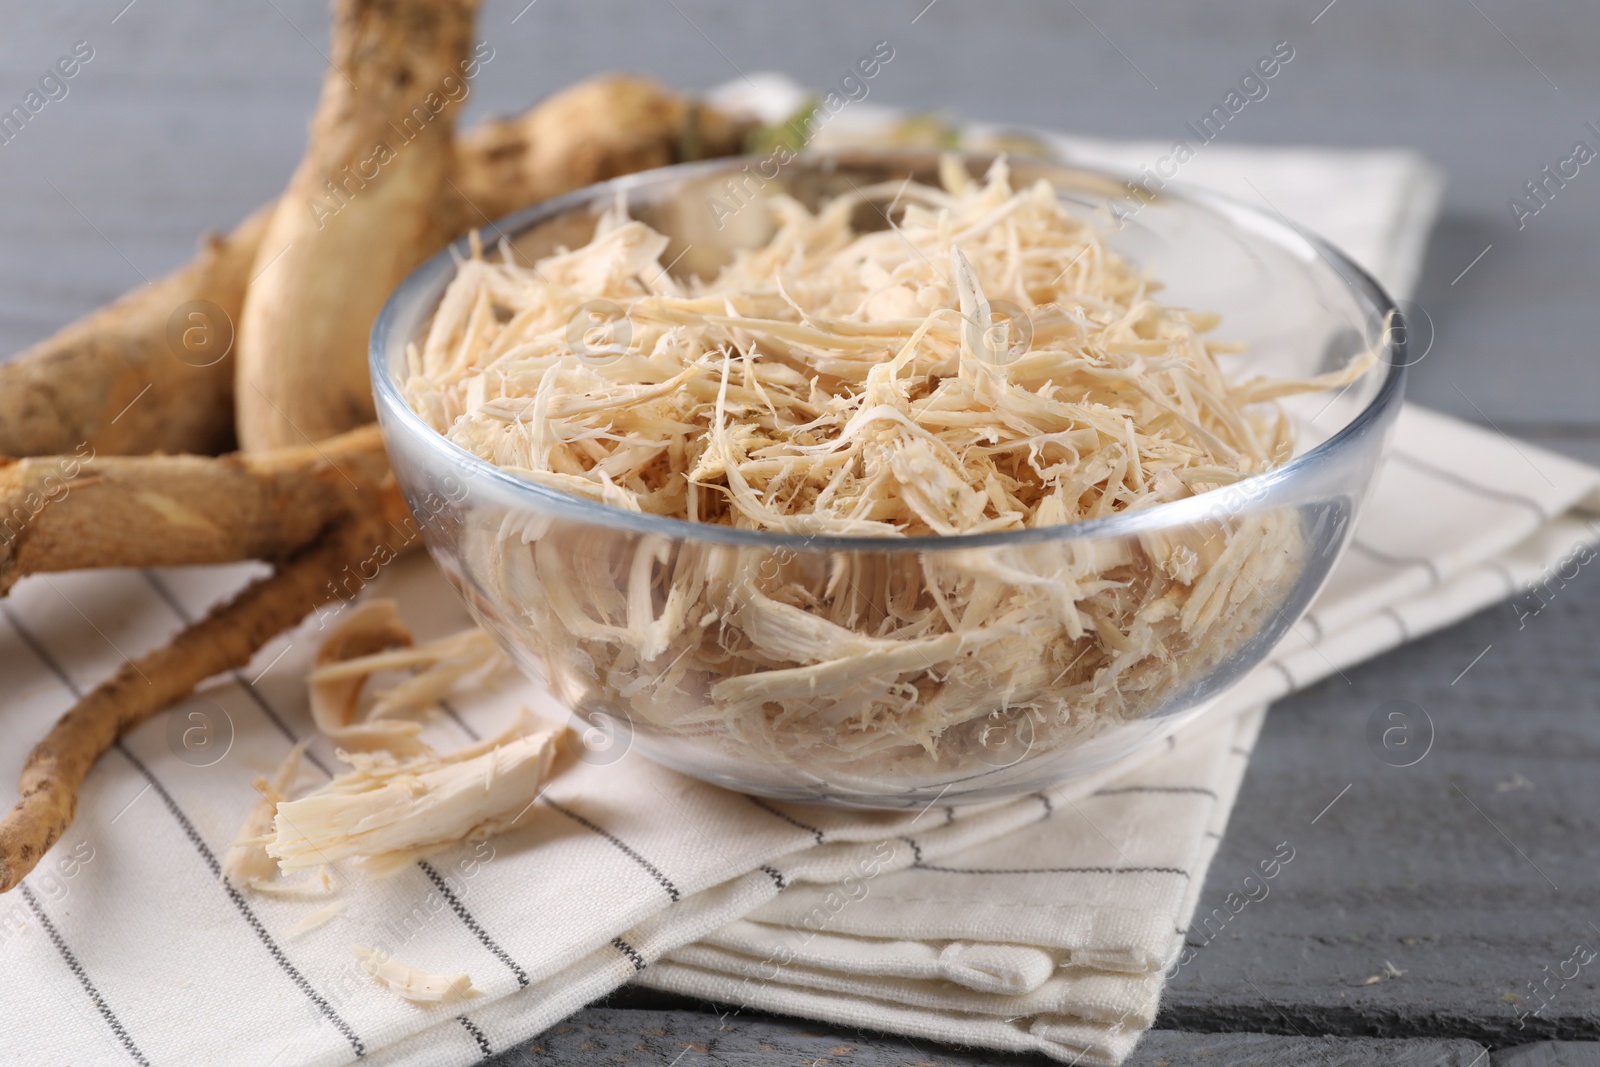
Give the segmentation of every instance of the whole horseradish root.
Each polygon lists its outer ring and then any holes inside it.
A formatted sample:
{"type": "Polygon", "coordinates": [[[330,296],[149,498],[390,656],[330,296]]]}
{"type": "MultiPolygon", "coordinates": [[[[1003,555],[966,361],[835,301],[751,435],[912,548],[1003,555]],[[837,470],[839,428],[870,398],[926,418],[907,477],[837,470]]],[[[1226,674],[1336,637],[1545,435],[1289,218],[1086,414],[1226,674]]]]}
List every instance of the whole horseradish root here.
{"type": "MultiPolygon", "coordinates": [[[[195,261],[91,314],[0,364],[0,456],[22,457],[72,453],[86,445],[88,454],[219,453],[233,448],[236,332],[251,277],[267,263],[256,264],[263,235],[274,214],[276,201],[258,210],[227,235],[206,235],[195,261]]],[[[491,120],[454,139],[454,187],[436,210],[446,238],[454,238],[539,201],[622,174],[702,157],[736,152],[748,127],[639,76],[609,75],[578,83],[513,118],[491,120]]],[[[312,218],[310,200],[300,206],[312,218]]]]}
{"type": "Polygon", "coordinates": [[[0,458],[0,475],[0,596],[23,575],[85,567],[164,566],[260,559],[275,569],[159,649],[122,668],[71,708],[25,761],[18,804],[0,822],[0,892],[16,886],[71,823],[82,778],[117,737],[219,673],[245,665],[265,643],[341,592],[341,574],[374,558],[389,559],[420,544],[371,419],[364,342],[379,302],[407,269],[462,233],[549,196],[640,168],[736,151],[746,128],[644,79],[612,75],[576,85],[524,113],[454,137],[448,108],[320,228],[309,204],[317,185],[372,150],[371,136],[472,62],[472,2],[336,0],[332,55],[354,86],[330,71],[308,153],[289,190],[225,237],[208,238],[194,262],[90,315],[0,366],[0,458]],[[211,330],[197,352],[182,332],[193,324],[211,330]],[[255,446],[248,454],[216,456],[237,439],[255,446]],[[185,316],[203,301],[203,322],[185,316]]]}

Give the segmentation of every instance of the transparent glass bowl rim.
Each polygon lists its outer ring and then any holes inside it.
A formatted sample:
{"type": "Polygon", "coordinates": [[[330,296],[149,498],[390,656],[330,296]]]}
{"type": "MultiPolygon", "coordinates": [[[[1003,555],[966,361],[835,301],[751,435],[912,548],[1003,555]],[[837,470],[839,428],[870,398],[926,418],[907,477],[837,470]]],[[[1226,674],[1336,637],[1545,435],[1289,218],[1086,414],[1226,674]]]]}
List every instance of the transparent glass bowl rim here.
{"type": "MultiPolygon", "coordinates": [[[[369,366],[386,436],[400,432],[476,482],[479,477],[532,508],[566,519],[676,540],[809,551],[944,551],[1138,535],[1202,521],[1223,495],[1242,492],[1259,507],[1352,448],[1402,400],[1407,360],[1405,330],[1386,329],[1379,365],[1385,376],[1370,402],[1334,435],[1279,467],[1191,497],[1095,519],[992,533],[903,537],[826,535],[753,530],[628,511],[533,483],[476,456],[433,429],[406,402],[389,360],[421,337],[409,332],[426,322],[456,272],[457,260],[471,258],[470,234],[423,262],[389,297],[375,321],[369,344],[369,366]]],[[[1291,251],[1309,252],[1332,268],[1380,316],[1398,314],[1395,303],[1370,274],[1335,247],[1290,222],[1220,193],[1169,184],[1156,198],[1207,211],[1291,251]]],[[[740,169],[759,157],[745,155],[657,168],[598,183],[540,203],[478,229],[478,235],[513,236],[574,209],[611,200],[619,193],[740,169]]],[[[785,169],[843,167],[864,162],[925,164],[942,154],[916,150],[852,149],[799,154],[785,169]]],[[[1025,161],[1127,186],[1141,177],[1133,172],[1057,160],[1029,158],[1025,161]]],[[[956,152],[966,163],[993,161],[995,152],[956,152]]]]}

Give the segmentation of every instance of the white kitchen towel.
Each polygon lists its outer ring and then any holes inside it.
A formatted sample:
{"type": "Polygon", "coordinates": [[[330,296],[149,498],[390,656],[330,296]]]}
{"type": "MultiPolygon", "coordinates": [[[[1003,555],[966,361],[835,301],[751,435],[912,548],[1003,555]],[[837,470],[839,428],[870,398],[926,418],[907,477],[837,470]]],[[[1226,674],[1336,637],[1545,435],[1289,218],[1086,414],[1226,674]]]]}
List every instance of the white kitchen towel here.
{"type": "MultiPolygon", "coordinates": [[[[273,769],[296,738],[312,736],[303,680],[319,634],[314,622],[269,644],[252,665],[129,734],[89,775],[74,825],[18,891],[0,901],[0,1001],[8,1006],[0,1062],[199,1064],[468,1064],[531,1037],[588,1001],[633,978],[755,1006],[994,1048],[1035,1048],[1082,1064],[1116,1062],[1138,1037],[1159,998],[1161,966],[1178,945],[1238,782],[1258,718],[1217,716],[1188,728],[1150,761],[1065,788],[984,808],[899,813],[815,810],[742,798],[625,755],[616,764],[581,764],[561,776],[512,832],[430,858],[380,882],[338,867],[332,897],[298,900],[235,892],[216,877],[219,860],[256,798],[250,779],[273,769]],[[423,1008],[398,1000],[362,973],[350,944],[377,946],[426,971],[468,973],[483,994],[463,1004],[423,1008]],[[772,977],[771,949],[794,946],[820,905],[825,929],[772,977]],[[1110,869],[1030,874],[978,873],[1033,866],[1110,869]],[[182,736],[197,729],[213,742],[201,758],[182,736]],[[343,909],[319,926],[301,928],[332,901],[343,909]]],[[[1581,510],[1597,506],[1597,472],[1549,453],[1410,408],[1357,541],[1313,613],[1232,704],[1248,707],[1517,591],[1595,537],[1581,510]]],[[[0,606],[0,781],[9,792],[28,748],[74,700],[124,661],[156,646],[259,568],[247,567],[40,576],[22,581],[0,606]]],[[[1427,213],[1399,209],[1432,174],[1416,166],[1363,170],[1297,211],[1304,226],[1319,230],[1318,206],[1355,218],[1366,204],[1387,214],[1370,229],[1390,236],[1354,253],[1383,278],[1416,271],[1391,259],[1422,241],[1394,237],[1395,227],[1425,227],[1427,213]]],[[[392,565],[371,592],[396,597],[422,638],[466,624],[461,605],[424,560],[392,565]]],[[[510,679],[442,712],[424,735],[446,747],[497,728],[521,701],[559,717],[549,699],[510,679]]],[[[1293,202],[1266,174],[1339,174],[1349,157],[1339,152],[1240,150],[1236,162],[1275,203],[1293,202]]],[[[304,785],[337,765],[330,745],[313,742],[304,785]]],[[[1226,146],[1206,149],[1221,167],[1226,146]]]]}
{"type": "MultiPolygon", "coordinates": [[[[637,979],[644,984],[721,1003],[979,1046],[1041,1051],[1076,1064],[1118,1064],[1153,1021],[1166,969],[1178,960],[1203,876],[1225,825],[1260,718],[1257,710],[1230,717],[1224,709],[1173,739],[1171,750],[1076,801],[1058,802],[1054,818],[880,880],[844,907],[834,886],[798,886],[696,944],[670,953],[637,979]]],[[[1393,452],[1347,554],[1314,607],[1272,658],[1225,698],[1226,708],[1252,708],[1525,589],[1512,608],[1529,616],[1587,560],[1600,536],[1600,472],[1413,406],[1402,413],[1393,452]]],[[[1256,880],[1223,904],[1231,915],[1294,855],[1287,841],[1256,880]]]]}
{"type": "MultiPolygon", "coordinates": [[[[1218,714],[1168,739],[1168,751],[1085,795],[1055,798],[1037,823],[967,849],[944,861],[923,857],[913,869],[856,886],[799,886],[693,945],[674,951],[640,975],[639,983],[729,1005],[733,1013],[750,1006],[969,1045],[1040,1050],[1081,1063],[1119,1063],[1155,1017],[1164,970],[1174,963],[1209,863],[1219,841],[1265,710],[1259,706],[1239,715],[1218,714]]],[[[1275,877],[1293,849],[1262,873],[1275,877]]]]}

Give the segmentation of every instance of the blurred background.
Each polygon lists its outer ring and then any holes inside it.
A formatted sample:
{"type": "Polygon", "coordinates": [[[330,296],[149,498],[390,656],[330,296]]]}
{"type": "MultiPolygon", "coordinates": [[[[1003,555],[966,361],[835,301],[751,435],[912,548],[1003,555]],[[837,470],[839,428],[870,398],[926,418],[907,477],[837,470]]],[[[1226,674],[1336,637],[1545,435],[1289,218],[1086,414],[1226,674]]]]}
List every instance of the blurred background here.
{"type": "MultiPolygon", "coordinates": [[[[1219,100],[1257,58],[1288,40],[1296,57],[1221,135],[1229,142],[1415,147],[1447,172],[1448,188],[1417,298],[1438,331],[1434,351],[1412,372],[1413,399],[1592,460],[1600,460],[1600,361],[1592,357],[1600,322],[1600,160],[1587,165],[1521,226],[1506,202],[1585,140],[1600,149],[1600,64],[1600,4],[1578,0],[1223,0],[1202,4],[1098,0],[834,0],[784,5],[713,0],[487,0],[478,33],[496,49],[475,87],[463,121],[513,111],[579,78],[605,70],[636,69],[683,88],[706,88],[762,70],[779,70],[810,86],[828,87],[879,40],[891,42],[896,57],[871,84],[871,102],[966,118],[1112,137],[1169,138],[1219,100]]],[[[200,228],[225,228],[280,190],[301,151],[326,58],[326,0],[66,0],[49,5],[12,5],[0,34],[0,110],[9,110],[76,41],[88,41],[95,56],[0,155],[0,352],[11,353],[115,295],[188,259],[200,228]]]]}

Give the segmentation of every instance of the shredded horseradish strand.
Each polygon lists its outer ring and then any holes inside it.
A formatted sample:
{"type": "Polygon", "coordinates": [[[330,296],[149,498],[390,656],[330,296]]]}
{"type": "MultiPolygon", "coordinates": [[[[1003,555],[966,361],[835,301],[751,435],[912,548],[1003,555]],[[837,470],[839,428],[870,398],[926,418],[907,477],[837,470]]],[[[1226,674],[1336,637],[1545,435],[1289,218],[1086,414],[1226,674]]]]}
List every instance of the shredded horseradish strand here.
{"type": "MultiPolygon", "coordinates": [[[[349,612],[320,645],[309,683],[313,717],[352,769],[297,797],[291,796],[307,741],[296,744],[270,780],[255,780],[261,798],[251,810],[223,864],[223,875],[235,886],[286,899],[324,898],[335,890],[330,868],[341,860],[354,859],[370,874],[390,874],[430,851],[511,828],[528,811],[550,773],[562,732],[540,731],[526,709],[502,735],[441,755],[419,738],[420,723],[406,717],[434,711],[454,686],[505,664],[487,633],[475,628],[417,645],[391,600],[374,599],[349,612]],[[295,880],[282,876],[295,871],[307,872],[295,880]]],[[[344,901],[336,900],[306,916],[288,930],[291,937],[316,929],[343,911],[344,901]]],[[[453,982],[388,961],[396,981],[418,980],[413,989],[436,991],[437,982],[453,982]]]]}
{"type": "MultiPolygon", "coordinates": [[[[1376,362],[1371,352],[1338,373],[1301,381],[1230,380],[1217,360],[1226,347],[1205,339],[1216,316],[1158,303],[1158,285],[1121,259],[1044,182],[1013,192],[1003,160],[977,182],[951,157],[942,166],[943,189],[908,183],[861,190],[812,212],[787,197],[769,200],[777,230],[765,247],[740,253],[713,281],[684,283],[662,268],[669,239],[614,209],[584,248],[558,251],[530,267],[475,258],[461,264],[421,347],[411,350],[407,399],[434,428],[471,452],[535,482],[633,512],[788,534],[898,537],[1012,531],[1113,515],[1221,487],[1284,462],[1293,451],[1289,422],[1272,399],[1348,383],[1376,362]],[[598,299],[616,306],[611,345],[575,344],[570,324],[598,299]],[[896,226],[858,234],[851,221],[894,212],[896,226]]],[[[780,758],[818,772],[866,758],[959,761],[992,725],[1026,716],[1049,748],[1142,713],[1246,641],[1305,556],[1295,516],[1268,512],[1133,539],[919,552],[760,550],[683,542],[531,517],[464,531],[468,562],[499,584],[571,702],[626,712],[657,729],[720,737],[729,754],[780,758]]]]}
{"type": "Polygon", "coordinates": [[[253,783],[259,795],[224,858],[222,869],[223,877],[235,887],[245,886],[253,888],[274,884],[280,870],[264,849],[265,841],[270,837],[276,807],[291,791],[308,743],[303,741],[293,746],[269,780],[258,776],[253,783]]]}
{"type": "Polygon", "coordinates": [[[310,676],[310,708],[318,729],[346,751],[383,751],[395,756],[419,756],[429,751],[419,738],[422,724],[407,717],[436,708],[439,700],[465,676],[492,670],[505,662],[489,635],[476,628],[416,647],[392,599],[373,599],[355,608],[330,634],[317,651],[316,666],[310,676]],[[383,692],[365,706],[361,700],[370,676],[381,672],[407,670],[417,672],[383,692]]]}
{"type": "Polygon", "coordinates": [[[418,1003],[450,1003],[472,998],[481,995],[481,991],[475,988],[467,974],[449,975],[432,974],[397,960],[383,951],[358,944],[351,944],[351,951],[358,959],[363,970],[378,982],[404,999],[418,1003]]]}
{"type": "Polygon", "coordinates": [[[537,730],[526,716],[505,733],[448,754],[399,759],[382,752],[340,754],[353,767],[313,793],[277,804],[272,839],[264,846],[283,871],[314,867],[357,856],[378,869],[410,862],[417,850],[493,834],[516,820],[532,804],[551,767],[557,733],[537,730]]]}
{"type": "MultiPolygon", "coordinates": [[[[430,711],[464,677],[495,667],[503,660],[487,634],[476,628],[417,646],[391,600],[375,599],[352,611],[324,640],[309,680],[313,715],[321,730],[340,744],[339,757],[352,767],[309,794],[288,800],[286,784],[264,793],[270,800],[264,835],[238,843],[241,847],[259,845],[282,872],[318,867],[355,857],[376,873],[394,870],[428,849],[494,833],[515,823],[530,806],[550,771],[559,735],[540,729],[526,711],[502,735],[440,755],[418,738],[419,722],[393,717],[430,711]],[[360,699],[370,679],[385,672],[409,670],[413,674],[379,691],[369,703],[360,699]]],[[[243,832],[263,830],[254,816],[243,832]]]]}
{"type": "Polygon", "coordinates": [[[293,938],[319,928],[338,916],[346,909],[347,901],[337,900],[308,914],[290,926],[286,932],[288,937],[293,938]]]}

